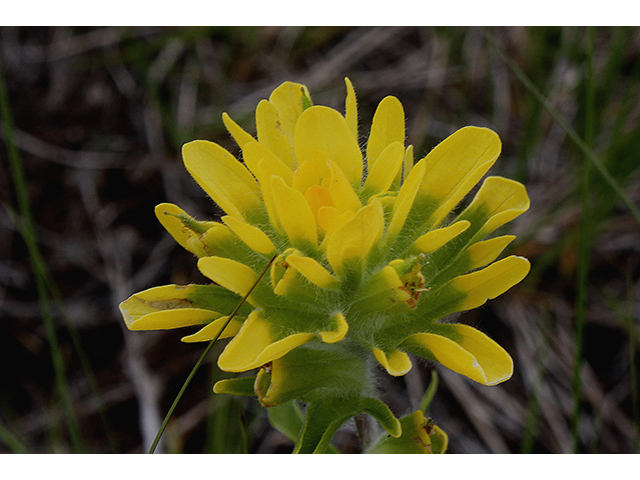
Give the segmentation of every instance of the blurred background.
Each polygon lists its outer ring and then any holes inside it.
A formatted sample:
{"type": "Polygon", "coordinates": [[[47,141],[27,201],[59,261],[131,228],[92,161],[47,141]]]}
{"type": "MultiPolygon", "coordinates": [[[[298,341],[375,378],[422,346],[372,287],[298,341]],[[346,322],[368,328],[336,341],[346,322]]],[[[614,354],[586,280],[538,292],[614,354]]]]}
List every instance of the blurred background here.
{"type": "MultiPolygon", "coordinates": [[[[512,380],[487,388],[433,364],[419,362],[405,378],[382,377],[380,391],[398,416],[416,408],[436,369],[440,382],[429,413],[450,438],[450,453],[639,453],[638,359],[640,279],[640,223],[627,204],[640,206],[640,28],[435,28],[415,27],[35,28],[1,27],[0,32],[0,200],[0,452],[57,453],[141,453],[147,451],[169,407],[205,345],[180,343],[183,332],[128,332],[116,306],[136,291],[169,283],[205,282],[192,255],[180,248],[155,220],[153,206],[167,200],[200,219],[215,219],[221,214],[184,170],[180,156],[181,144],[194,139],[212,139],[237,154],[239,150],[222,126],[221,115],[225,111],[249,132],[254,132],[253,110],[258,103],[285,79],[307,84],[315,101],[344,111],[344,76],[351,78],[358,96],[361,134],[367,133],[376,105],[386,95],[396,95],[405,107],[408,140],[419,159],[452,132],[468,124],[494,129],[503,141],[503,153],[491,172],[525,183],[532,208],[505,228],[519,236],[509,250],[532,260],[532,271],[523,282],[483,307],[462,315],[461,321],[480,327],[510,352],[516,364],[512,380]],[[567,125],[592,149],[611,177],[604,176],[574,140],[567,125]],[[524,74],[540,92],[542,98],[520,78],[524,74]]],[[[210,387],[221,377],[214,360],[222,347],[218,344],[192,382],[170,421],[158,451],[196,453],[289,453],[293,445],[270,425],[256,399],[213,395],[210,387]]],[[[333,441],[344,452],[359,452],[354,425],[347,423],[333,441]]]]}

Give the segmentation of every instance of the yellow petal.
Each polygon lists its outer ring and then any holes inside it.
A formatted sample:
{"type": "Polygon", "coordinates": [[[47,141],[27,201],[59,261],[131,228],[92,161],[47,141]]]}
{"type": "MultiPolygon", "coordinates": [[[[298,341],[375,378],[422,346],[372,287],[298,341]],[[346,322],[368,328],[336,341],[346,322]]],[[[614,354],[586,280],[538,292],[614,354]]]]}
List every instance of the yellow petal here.
{"type": "Polygon", "coordinates": [[[415,241],[414,246],[422,253],[426,254],[431,253],[439,248],[469,228],[470,222],[463,220],[446,227],[433,230],[421,236],[415,241]]]}
{"type": "Polygon", "coordinates": [[[276,107],[268,101],[262,100],[258,105],[256,109],[256,124],[258,141],[272,152],[290,169],[292,165],[292,153],[290,144],[281,127],[281,124],[276,107]]]}
{"type": "Polygon", "coordinates": [[[362,156],[357,142],[343,116],[335,110],[322,106],[314,106],[305,110],[300,116],[296,125],[294,140],[295,156],[299,163],[314,159],[314,151],[322,152],[339,166],[352,186],[359,188],[362,174],[362,156]]]}
{"type": "Polygon", "coordinates": [[[342,340],[346,336],[349,327],[345,317],[342,313],[337,313],[331,317],[334,328],[333,330],[318,332],[323,342],[331,344],[342,340]]]}
{"type": "Polygon", "coordinates": [[[399,376],[404,375],[410,371],[412,367],[411,361],[406,353],[398,350],[394,350],[389,354],[378,348],[374,347],[373,352],[376,359],[387,371],[390,374],[394,376],[399,376]]]}
{"type": "Polygon", "coordinates": [[[354,216],[332,234],[327,243],[327,258],[335,273],[342,273],[346,263],[361,265],[368,255],[374,245],[380,242],[384,226],[384,215],[380,202],[376,200],[370,204],[358,210],[354,216]]]}
{"type": "Polygon", "coordinates": [[[513,372],[513,361],[507,352],[498,344],[483,333],[474,328],[460,324],[455,324],[456,333],[455,340],[444,336],[430,333],[418,333],[408,338],[405,344],[414,344],[425,348],[430,351],[437,361],[452,370],[485,385],[495,385],[509,379],[513,372]]]}
{"type": "Polygon", "coordinates": [[[259,165],[263,160],[268,167],[270,172],[283,178],[287,184],[291,184],[293,174],[290,168],[270,150],[263,144],[256,142],[246,144],[242,151],[245,163],[251,172],[258,178],[260,173],[259,165]]]}
{"type": "Polygon", "coordinates": [[[333,203],[340,213],[349,210],[356,212],[361,206],[360,200],[343,172],[335,162],[328,160],[327,163],[331,171],[331,175],[328,187],[333,203]]]}
{"type": "Polygon", "coordinates": [[[229,216],[223,216],[222,220],[242,241],[253,250],[264,255],[269,255],[275,252],[275,247],[267,235],[258,228],[236,218],[229,216]]]}
{"type": "Polygon", "coordinates": [[[303,96],[310,100],[310,95],[306,86],[292,82],[285,82],[272,92],[269,98],[269,102],[277,108],[281,129],[285,136],[291,139],[290,144],[293,145],[293,138],[295,126],[299,117],[303,111],[303,96]]]}
{"type": "Polygon", "coordinates": [[[345,80],[346,88],[347,92],[345,104],[345,119],[355,138],[358,139],[358,116],[357,101],[355,91],[353,86],[351,82],[347,77],[345,80]]]}
{"type": "Polygon", "coordinates": [[[307,189],[304,195],[316,219],[318,218],[318,210],[325,206],[334,206],[333,200],[329,189],[325,187],[318,185],[313,185],[307,189]]]}
{"type": "Polygon", "coordinates": [[[394,180],[400,171],[405,151],[402,143],[395,142],[388,145],[381,153],[375,163],[371,166],[366,180],[363,187],[363,191],[367,195],[371,195],[379,193],[385,193],[391,186],[394,180]]]}
{"type": "Polygon", "coordinates": [[[271,184],[271,180],[273,173],[267,161],[262,159],[258,164],[257,172],[255,174],[259,182],[264,202],[270,223],[274,226],[279,233],[283,233],[282,226],[279,221],[273,197],[273,193],[271,184]]]}
{"type": "Polygon", "coordinates": [[[482,215],[487,220],[475,237],[482,238],[529,209],[529,199],[525,188],[521,183],[501,177],[487,177],[473,200],[462,215],[469,217],[474,224],[472,215],[482,215]]]}
{"type": "Polygon", "coordinates": [[[213,256],[202,258],[198,261],[198,268],[202,274],[223,287],[241,296],[246,295],[251,289],[259,277],[251,268],[234,260],[220,257],[213,256]]]}
{"type": "Polygon", "coordinates": [[[236,122],[232,120],[226,112],[222,114],[223,123],[238,145],[242,149],[248,144],[256,141],[253,136],[252,136],[240,127],[236,122]]]}
{"type": "Polygon", "coordinates": [[[299,333],[278,339],[273,333],[270,325],[262,316],[260,311],[254,310],[243,324],[238,333],[225,348],[218,360],[218,365],[223,371],[238,372],[250,370],[261,366],[283,356],[291,350],[314,339],[314,333],[299,333]]]}
{"type": "Polygon", "coordinates": [[[327,289],[334,289],[339,287],[339,280],[335,277],[319,263],[313,258],[293,254],[286,257],[286,261],[289,265],[297,270],[309,281],[319,287],[327,289]]]}
{"type": "Polygon", "coordinates": [[[285,184],[281,177],[273,176],[271,179],[271,192],[273,199],[275,208],[279,221],[293,245],[298,248],[304,249],[310,246],[315,247],[317,244],[317,230],[314,215],[308,203],[302,194],[293,188],[285,184]]]}
{"type": "Polygon", "coordinates": [[[211,228],[220,225],[216,222],[198,222],[187,214],[182,209],[175,205],[168,203],[163,203],[155,206],[155,214],[161,224],[181,246],[199,257],[201,257],[209,255],[206,245],[202,241],[202,235],[211,228]]]}
{"type": "Polygon", "coordinates": [[[377,108],[373,119],[370,136],[367,145],[366,154],[369,167],[373,166],[380,155],[388,145],[395,142],[399,142],[404,146],[405,134],[405,119],[403,106],[399,100],[392,96],[386,96],[380,103],[377,108]]]}
{"type": "Polygon", "coordinates": [[[304,194],[311,186],[318,185],[320,181],[318,167],[315,161],[305,161],[295,171],[291,185],[297,190],[304,194]]]}
{"type": "Polygon", "coordinates": [[[386,233],[386,239],[388,246],[396,238],[403,226],[406,220],[426,171],[424,162],[420,161],[412,169],[399,191],[398,196],[394,204],[392,218],[386,233]]]}
{"type": "Polygon", "coordinates": [[[480,268],[494,261],[507,246],[512,241],[516,238],[514,235],[503,235],[505,236],[496,237],[483,241],[475,243],[468,248],[466,252],[470,257],[472,263],[468,270],[480,268]]]}
{"type": "MultiPolygon", "coordinates": [[[[221,329],[227,321],[228,316],[223,316],[207,325],[195,333],[184,337],[180,340],[186,343],[190,343],[208,341],[214,340],[218,335],[221,329]]],[[[234,318],[228,324],[218,338],[222,339],[231,337],[237,334],[242,324],[242,322],[234,318]]]]}
{"type": "Polygon", "coordinates": [[[327,231],[335,224],[337,217],[343,217],[344,221],[339,225],[341,225],[354,215],[354,212],[350,211],[340,214],[338,210],[333,206],[323,206],[318,209],[317,216],[318,226],[323,230],[327,231]]]}
{"type": "MultiPolygon", "coordinates": [[[[234,258],[241,254],[240,246],[235,235],[226,225],[217,222],[213,222],[214,224],[199,238],[199,242],[204,246],[205,256],[223,256],[229,258],[234,258]]],[[[188,241],[188,246],[191,241],[188,241]]]]}
{"type": "Polygon", "coordinates": [[[133,295],[121,303],[119,307],[126,325],[130,330],[144,330],[177,328],[207,323],[223,315],[211,309],[201,308],[200,303],[193,300],[197,295],[196,290],[199,286],[191,285],[184,286],[178,285],[166,285],[148,289],[133,295]]]}
{"type": "Polygon", "coordinates": [[[492,299],[500,295],[521,281],[528,273],[530,269],[530,264],[528,260],[522,257],[516,256],[510,256],[492,264],[481,270],[468,274],[457,277],[450,281],[449,285],[459,291],[464,292],[466,296],[461,304],[457,304],[455,311],[462,311],[472,309],[484,304],[488,299],[492,299]]]}
{"type": "Polygon", "coordinates": [[[424,159],[427,166],[425,176],[420,188],[421,195],[425,195],[441,205],[431,216],[431,222],[437,225],[459,202],[482,177],[494,163],[501,151],[501,142],[496,133],[488,129],[476,127],[465,127],[455,132],[434,148],[424,159]]]}
{"type": "Polygon", "coordinates": [[[185,166],[192,176],[211,198],[228,214],[240,218],[246,215],[250,215],[250,211],[261,207],[260,187],[248,170],[234,157],[227,150],[212,142],[198,140],[185,144],[182,150],[185,166]]]}

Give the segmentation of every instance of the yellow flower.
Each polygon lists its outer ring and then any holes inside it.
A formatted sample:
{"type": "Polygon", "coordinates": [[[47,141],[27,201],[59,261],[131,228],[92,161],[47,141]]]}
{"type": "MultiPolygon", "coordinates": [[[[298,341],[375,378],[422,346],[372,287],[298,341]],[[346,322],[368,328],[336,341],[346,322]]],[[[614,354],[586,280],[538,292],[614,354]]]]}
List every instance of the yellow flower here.
{"type": "MultiPolygon", "coordinates": [[[[266,405],[279,404],[291,398],[308,399],[323,386],[322,382],[284,381],[294,369],[307,368],[316,375],[325,367],[329,388],[350,390],[328,377],[339,377],[334,361],[317,360],[324,355],[361,361],[365,378],[371,376],[368,359],[374,359],[392,375],[403,375],[411,369],[410,352],[433,360],[488,386],[509,379],[514,367],[510,356],[499,345],[477,329],[465,325],[438,321],[449,314],[472,309],[505,292],[524,278],[531,267],[526,259],[514,255],[495,261],[514,237],[509,235],[487,238],[497,229],[528,209],[529,201],[523,185],[501,177],[486,177],[474,198],[460,213],[453,213],[458,204],[485,175],[500,154],[501,142],[493,130],[467,126],[452,134],[414,164],[412,146],[405,146],[404,108],[395,97],[385,97],[377,108],[364,154],[359,147],[357,101],[348,78],[345,114],[324,106],[313,106],[307,87],[289,81],[281,85],[256,108],[257,139],[245,131],[224,113],[223,121],[242,151],[242,162],[216,143],[199,140],[183,145],[184,165],[208,195],[227,213],[218,221],[196,221],[175,205],[160,204],[155,214],[176,241],[199,258],[198,269],[217,285],[161,286],[133,295],[120,305],[127,327],[133,330],[158,329],[202,325],[201,330],[182,339],[186,341],[206,341],[215,338],[238,299],[249,292],[260,272],[275,255],[269,274],[259,282],[222,336],[232,338],[217,361],[223,371],[241,372],[263,367],[253,390],[266,405]]],[[[225,380],[215,391],[252,394],[245,378],[236,384],[225,380]]],[[[362,383],[358,395],[370,395],[373,383],[362,383]]]]}

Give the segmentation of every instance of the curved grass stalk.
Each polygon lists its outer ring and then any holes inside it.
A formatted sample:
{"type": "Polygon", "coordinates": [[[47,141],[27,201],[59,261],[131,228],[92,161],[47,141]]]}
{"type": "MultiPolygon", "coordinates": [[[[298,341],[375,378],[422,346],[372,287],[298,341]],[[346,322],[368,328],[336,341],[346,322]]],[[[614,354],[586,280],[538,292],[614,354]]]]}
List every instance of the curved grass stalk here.
{"type": "MultiPolygon", "coordinates": [[[[19,210],[20,218],[13,214],[13,219],[22,235],[28,249],[33,272],[44,325],[53,365],[56,386],[62,402],[73,449],[79,453],[83,451],[83,443],[78,421],[74,410],[66,379],[64,359],[57,336],[51,307],[45,263],[40,252],[36,238],[35,227],[28,194],[22,162],[13,138],[13,122],[1,62],[0,65],[0,116],[2,120],[5,144],[12,174],[19,210]]],[[[11,209],[7,206],[7,210],[11,216],[11,209]]]]}
{"type": "Polygon", "coordinates": [[[153,454],[160,440],[175,409],[186,389],[202,364],[210,351],[222,333],[231,321],[236,315],[241,307],[265,274],[275,259],[277,255],[274,255],[269,261],[250,288],[237,305],[219,330],[216,336],[208,345],[192,369],[189,375],[183,384],[161,425],[160,429],[157,434],[152,444],[148,453],[153,454]]]}

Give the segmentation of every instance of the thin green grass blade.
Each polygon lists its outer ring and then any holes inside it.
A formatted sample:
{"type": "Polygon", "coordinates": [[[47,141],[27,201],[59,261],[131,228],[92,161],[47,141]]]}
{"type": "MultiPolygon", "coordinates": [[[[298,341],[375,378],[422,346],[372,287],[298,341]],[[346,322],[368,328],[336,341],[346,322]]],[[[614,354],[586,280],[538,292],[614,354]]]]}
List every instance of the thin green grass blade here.
{"type": "Polygon", "coordinates": [[[544,96],[526,75],[502,50],[488,32],[483,32],[484,37],[523,84],[538,100],[572,140],[583,152],[588,160],[598,172],[605,181],[613,190],[616,196],[624,203],[638,223],[640,224],[640,212],[636,207],[615,178],[611,175],[597,155],[586,143],[544,96]]]}
{"type": "Polygon", "coordinates": [[[438,387],[439,379],[436,369],[432,369],[431,374],[431,378],[429,384],[421,401],[420,406],[420,410],[425,413],[426,413],[434,397],[438,387]]]}
{"type": "MultiPolygon", "coordinates": [[[[53,300],[66,328],[69,333],[71,341],[79,359],[93,397],[96,401],[97,409],[102,421],[109,446],[112,453],[118,453],[118,443],[115,435],[109,425],[101,393],[95,376],[89,360],[81,341],[79,332],[70,320],[60,292],[46,264],[42,263],[37,270],[42,273],[44,283],[46,288],[47,296],[47,301],[53,300]]],[[[20,222],[20,215],[7,205],[3,205],[8,215],[24,239],[30,234],[25,230],[24,222],[20,222]]]]}
{"type": "Polygon", "coordinates": [[[2,121],[5,143],[11,171],[20,214],[19,218],[14,215],[13,220],[18,227],[27,246],[35,282],[44,325],[54,369],[55,383],[65,410],[65,416],[73,449],[79,453],[83,451],[83,444],[78,421],[73,406],[66,379],[64,359],[57,337],[46,280],[46,268],[36,240],[35,225],[32,214],[23,166],[13,136],[13,121],[1,62],[0,65],[0,117],[2,121]]]}
{"type": "Polygon", "coordinates": [[[115,434],[112,429],[108,420],[102,395],[95,375],[88,356],[85,350],[78,330],[69,317],[60,292],[48,268],[44,264],[43,269],[45,276],[45,280],[49,293],[54,301],[64,323],[69,333],[72,344],[75,350],[88,383],[93,398],[96,402],[97,409],[103,425],[111,453],[118,453],[119,449],[118,442],[115,434]]]}
{"type": "Polygon", "coordinates": [[[625,317],[629,340],[629,353],[632,408],[633,448],[633,453],[640,453],[640,390],[639,385],[640,381],[636,365],[637,352],[638,348],[638,340],[636,336],[636,324],[633,311],[634,305],[634,283],[632,277],[632,269],[630,265],[627,271],[627,302],[628,308],[625,317]]]}
{"type": "MultiPolygon", "coordinates": [[[[588,273],[591,250],[591,240],[593,229],[591,219],[591,201],[590,178],[591,170],[589,162],[585,162],[584,167],[581,171],[580,185],[581,213],[579,231],[577,277],[577,295],[575,309],[574,341],[575,345],[573,378],[572,383],[573,409],[571,424],[572,440],[574,453],[579,453],[580,449],[579,423],[582,410],[582,388],[581,373],[584,360],[584,330],[587,300],[588,273]]],[[[594,30],[591,26],[588,37],[585,107],[585,122],[584,133],[585,143],[589,148],[593,148],[594,122],[594,106],[595,96],[593,70],[593,52],[594,30]]]]}
{"type": "Polygon", "coordinates": [[[241,414],[239,418],[241,438],[240,453],[245,454],[249,453],[248,452],[249,444],[247,431],[243,416],[241,414]]]}
{"type": "Polygon", "coordinates": [[[27,447],[16,434],[13,433],[10,428],[5,425],[3,421],[0,421],[0,442],[4,444],[8,448],[11,453],[15,453],[22,454],[29,453],[27,447]]]}
{"type": "Polygon", "coordinates": [[[225,329],[230,322],[236,315],[243,304],[268,270],[270,266],[277,256],[277,254],[272,257],[249,290],[242,298],[238,304],[222,326],[214,339],[209,344],[194,366],[189,375],[183,384],[168,412],[152,444],[148,453],[153,454],[175,409],[186,389],[204,361],[206,357],[225,329]]]}

